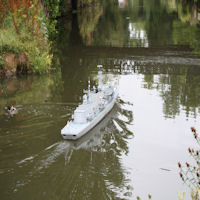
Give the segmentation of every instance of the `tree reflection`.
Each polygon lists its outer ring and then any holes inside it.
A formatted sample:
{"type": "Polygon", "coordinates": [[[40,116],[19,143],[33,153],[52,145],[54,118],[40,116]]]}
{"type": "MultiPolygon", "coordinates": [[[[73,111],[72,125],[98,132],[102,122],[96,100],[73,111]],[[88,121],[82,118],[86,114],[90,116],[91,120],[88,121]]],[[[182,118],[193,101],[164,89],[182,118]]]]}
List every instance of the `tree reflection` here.
{"type": "MultiPolygon", "coordinates": [[[[198,65],[184,65],[184,63],[180,64],[164,64],[165,58],[160,58],[157,62],[157,58],[155,57],[148,58],[146,61],[142,61],[142,58],[138,57],[135,59],[116,59],[110,60],[110,65],[106,64],[104,68],[108,68],[113,73],[126,74],[130,74],[135,73],[144,75],[143,81],[144,81],[143,87],[149,89],[155,89],[159,91],[160,95],[163,100],[163,112],[166,117],[174,117],[178,115],[183,108],[187,117],[190,115],[196,116],[199,111],[200,102],[199,98],[200,88],[200,69],[198,65]],[[153,58],[154,64],[152,61],[153,58]]],[[[175,58],[178,60],[179,58],[175,58]]],[[[195,64],[195,58],[194,61],[195,64]]]]}
{"type": "MultiPolygon", "coordinates": [[[[160,93],[160,95],[163,99],[163,103],[164,111],[166,117],[174,117],[179,114],[182,108],[185,110],[187,118],[191,113],[196,117],[200,103],[199,97],[200,87],[199,80],[200,82],[200,77],[199,75],[200,71],[199,67],[195,66],[181,66],[175,65],[177,66],[165,66],[157,67],[157,70],[163,73],[158,75],[154,71],[147,73],[143,70],[139,72],[144,74],[144,80],[148,86],[152,86],[152,82],[155,85],[149,89],[156,88],[160,93]],[[158,77],[157,80],[153,81],[151,77],[158,77]],[[147,76],[151,78],[147,80],[147,76]]],[[[148,68],[150,67],[145,67],[148,68]]]]}
{"type": "Polygon", "coordinates": [[[94,4],[92,0],[89,6],[78,6],[82,9],[79,9],[77,15],[79,31],[81,37],[84,45],[88,46],[91,45],[106,46],[104,45],[123,47],[121,46],[136,47],[160,46],[165,45],[169,46],[176,45],[188,45],[195,50],[195,52],[199,53],[200,42],[199,35],[199,30],[198,26],[199,22],[199,4],[193,2],[169,0],[170,1],[154,0],[149,1],[141,0],[133,0],[119,1],[119,3],[119,4],[110,0],[101,2],[99,1],[94,4]],[[122,2],[124,4],[123,9],[119,9],[122,2]]]}
{"type": "Polygon", "coordinates": [[[103,13],[103,9],[100,3],[98,3],[94,6],[95,5],[80,10],[80,11],[78,14],[78,22],[81,38],[82,36],[82,41],[83,41],[85,45],[89,45],[92,43],[93,37],[93,33],[99,20],[99,18],[102,14],[103,13]]]}

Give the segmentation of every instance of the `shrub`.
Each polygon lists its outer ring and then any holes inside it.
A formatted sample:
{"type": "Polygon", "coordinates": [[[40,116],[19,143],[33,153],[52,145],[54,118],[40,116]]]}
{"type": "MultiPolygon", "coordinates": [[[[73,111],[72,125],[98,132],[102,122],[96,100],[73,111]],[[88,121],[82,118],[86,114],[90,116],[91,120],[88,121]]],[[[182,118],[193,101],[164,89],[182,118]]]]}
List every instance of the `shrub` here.
{"type": "Polygon", "coordinates": [[[46,15],[45,15],[43,7],[39,0],[25,1],[17,1],[11,0],[3,5],[9,9],[5,15],[4,13],[3,23],[1,23],[0,36],[0,54],[2,55],[6,53],[12,53],[19,54],[23,51],[28,57],[29,63],[28,63],[30,71],[36,73],[44,73],[49,72],[52,60],[52,56],[50,53],[50,43],[48,39],[48,27],[49,21],[46,15]]]}

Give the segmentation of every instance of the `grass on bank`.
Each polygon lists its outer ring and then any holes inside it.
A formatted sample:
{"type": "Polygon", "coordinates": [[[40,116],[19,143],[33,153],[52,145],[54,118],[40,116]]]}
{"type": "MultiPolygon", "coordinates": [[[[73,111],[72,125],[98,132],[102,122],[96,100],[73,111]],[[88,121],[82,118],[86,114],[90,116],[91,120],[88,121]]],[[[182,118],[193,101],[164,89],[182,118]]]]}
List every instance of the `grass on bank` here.
{"type": "Polygon", "coordinates": [[[36,73],[45,73],[49,71],[51,66],[52,60],[52,56],[50,53],[50,43],[48,40],[46,23],[46,19],[45,15],[41,11],[36,15],[32,15],[30,11],[28,15],[24,15],[23,9],[16,10],[15,13],[7,12],[4,18],[0,28],[0,65],[2,68],[5,64],[5,58],[7,54],[14,54],[18,55],[23,52],[28,57],[28,61],[27,65],[29,72],[36,73]]]}

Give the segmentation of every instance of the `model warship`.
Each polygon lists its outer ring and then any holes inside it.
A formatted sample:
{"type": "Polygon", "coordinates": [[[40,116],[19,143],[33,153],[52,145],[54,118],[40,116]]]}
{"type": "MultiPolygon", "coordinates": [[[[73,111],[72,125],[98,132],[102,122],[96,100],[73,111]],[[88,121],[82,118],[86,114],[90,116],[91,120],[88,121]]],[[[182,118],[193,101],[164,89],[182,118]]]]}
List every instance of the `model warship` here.
{"type": "Polygon", "coordinates": [[[83,101],[83,103],[78,106],[75,110],[73,115],[73,119],[72,121],[68,121],[67,123],[61,131],[61,134],[64,139],[75,140],[79,138],[85,134],[98,124],[111,110],[113,107],[115,103],[116,98],[118,94],[118,84],[116,83],[113,85],[110,83],[103,84],[102,79],[102,74],[101,65],[96,66],[99,68],[98,75],[98,86],[97,88],[93,87],[91,90],[90,85],[90,81],[88,81],[88,90],[84,90],[83,101]]]}

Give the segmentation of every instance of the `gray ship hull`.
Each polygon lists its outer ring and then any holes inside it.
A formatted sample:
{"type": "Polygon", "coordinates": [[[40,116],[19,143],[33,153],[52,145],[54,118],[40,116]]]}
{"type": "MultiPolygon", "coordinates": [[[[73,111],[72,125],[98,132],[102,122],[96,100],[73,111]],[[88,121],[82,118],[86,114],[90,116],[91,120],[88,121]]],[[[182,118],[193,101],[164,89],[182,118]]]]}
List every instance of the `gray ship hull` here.
{"type": "Polygon", "coordinates": [[[118,91],[117,93],[116,91],[113,97],[109,103],[108,101],[108,103],[101,112],[99,112],[97,116],[92,120],[87,122],[87,123],[80,124],[72,122],[71,122],[64,127],[61,131],[61,136],[62,134],[63,139],[72,140],[76,140],[83,136],[84,135],[97,125],[112,109],[115,103],[117,96],[118,91]]]}

